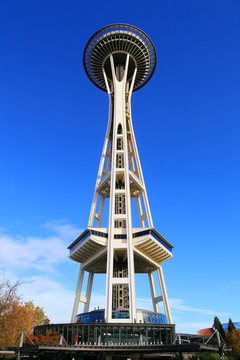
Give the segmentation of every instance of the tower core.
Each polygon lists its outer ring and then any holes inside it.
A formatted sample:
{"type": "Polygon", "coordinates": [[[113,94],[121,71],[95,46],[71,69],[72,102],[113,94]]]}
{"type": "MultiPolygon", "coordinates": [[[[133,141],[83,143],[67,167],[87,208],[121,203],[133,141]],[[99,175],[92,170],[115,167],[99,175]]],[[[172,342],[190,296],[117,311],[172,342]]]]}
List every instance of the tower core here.
{"type": "Polygon", "coordinates": [[[159,316],[159,302],[163,302],[167,323],[172,324],[171,314],[161,264],[172,257],[172,245],[154,229],[145,185],[133,128],[131,113],[131,94],[145,85],[150,79],[153,74],[156,64],[156,54],[154,46],[149,37],[141,30],[133,26],[124,24],[114,24],[105,27],[96,32],[89,40],[84,50],[83,61],[86,73],[90,80],[99,88],[108,93],[109,101],[109,115],[107,129],[102,152],[89,219],[88,228],[69,246],[71,259],[81,263],[72,315],[72,322],[76,321],[79,302],[84,302],[83,314],[89,313],[90,302],[94,273],[106,273],[106,285],[104,321],[108,323],[123,323],[146,322],[141,312],[136,309],[135,280],[135,273],[147,273],[149,280],[155,317],[159,316]],[[133,209],[133,201],[135,201],[139,222],[139,227],[133,227],[132,223],[133,209]],[[86,296],[81,296],[84,272],[88,272],[88,279],[86,296]],[[153,272],[157,272],[161,291],[161,295],[157,297],[153,272]],[[104,211],[107,211],[108,227],[102,226],[104,211]]]}

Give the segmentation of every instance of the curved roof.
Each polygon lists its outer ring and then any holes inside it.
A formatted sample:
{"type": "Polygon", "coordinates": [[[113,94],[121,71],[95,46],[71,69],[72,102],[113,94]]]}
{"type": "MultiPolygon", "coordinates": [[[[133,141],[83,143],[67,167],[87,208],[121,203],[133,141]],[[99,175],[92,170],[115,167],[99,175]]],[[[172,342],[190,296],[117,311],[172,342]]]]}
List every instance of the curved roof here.
{"type": "Polygon", "coordinates": [[[137,90],[146,84],[150,79],[155,69],[156,63],[156,52],[153,44],[149,37],[141,30],[131,25],[123,24],[113,24],[102,28],[95,33],[89,40],[84,50],[83,59],[84,67],[87,75],[92,82],[99,88],[104,91],[107,91],[102,71],[102,66],[111,53],[129,53],[134,60],[137,66],[137,72],[133,91],[137,90]]]}

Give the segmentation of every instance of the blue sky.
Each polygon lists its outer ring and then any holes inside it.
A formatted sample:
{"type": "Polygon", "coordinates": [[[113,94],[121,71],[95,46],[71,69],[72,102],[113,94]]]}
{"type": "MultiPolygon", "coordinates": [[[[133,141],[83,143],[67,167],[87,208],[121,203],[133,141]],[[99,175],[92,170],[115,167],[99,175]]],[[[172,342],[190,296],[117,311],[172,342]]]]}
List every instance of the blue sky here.
{"type": "MultiPolygon", "coordinates": [[[[94,87],[85,74],[82,64],[82,53],[87,40],[99,28],[114,22],[125,22],[139,27],[149,35],[155,45],[158,59],[154,76],[144,88],[133,94],[132,103],[133,122],[150,203],[155,228],[174,245],[174,258],[163,265],[164,273],[174,321],[177,325],[177,331],[192,332],[211,325],[216,314],[223,323],[230,317],[235,321],[239,321],[240,274],[239,270],[240,206],[239,126],[240,52],[239,42],[240,32],[240,2],[217,0],[175,0],[114,2],[110,1],[68,1],[10,0],[0,2],[0,138],[0,267],[10,279],[23,278],[32,282],[23,286],[20,292],[26,300],[33,300],[36,305],[44,306],[47,315],[55,322],[69,321],[73,301],[79,265],[68,259],[67,247],[87,225],[99,161],[107,123],[108,100],[106,94],[94,87]]],[[[136,276],[138,307],[150,307],[150,289],[140,286],[143,278],[136,276]]],[[[100,275],[94,286],[93,306],[102,306],[105,282],[100,275]]]]}

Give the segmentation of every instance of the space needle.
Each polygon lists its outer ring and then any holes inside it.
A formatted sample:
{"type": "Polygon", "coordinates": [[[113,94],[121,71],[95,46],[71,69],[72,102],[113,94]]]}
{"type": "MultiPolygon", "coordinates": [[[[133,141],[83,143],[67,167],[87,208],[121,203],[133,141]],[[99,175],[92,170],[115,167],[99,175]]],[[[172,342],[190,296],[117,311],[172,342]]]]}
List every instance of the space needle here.
{"type": "Polygon", "coordinates": [[[172,324],[171,313],[161,264],[172,257],[172,245],[154,228],[146,189],[132,123],[131,108],[131,97],[133,92],[143,87],[150,79],[154,72],[156,64],[156,54],[154,46],[150,38],[141,30],[131,25],[123,24],[114,24],[102,28],[90,38],[84,50],[83,61],[85,72],[92,83],[102,90],[108,93],[109,103],[109,112],[107,129],[100,161],[88,225],[87,229],[69,246],[70,258],[80,263],[80,267],[71,322],[92,318],[89,311],[94,274],[102,273],[106,274],[105,308],[94,317],[95,321],[102,321],[108,323],[132,323],[161,322],[172,324]],[[152,300],[153,312],[138,310],[136,306],[135,273],[147,273],[150,285],[152,300]],[[136,204],[137,214],[139,222],[138,227],[133,227],[133,200],[136,204]],[[82,297],[82,291],[84,272],[88,275],[86,294],[82,297]],[[155,284],[156,277],[160,284],[161,294],[157,295],[155,284]],[[84,304],[83,313],[79,315],[78,311],[79,301],[84,304]],[[162,301],[166,314],[159,314],[159,305],[162,301]],[[102,226],[104,215],[108,219],[106,228],[102,226]]]}
{"type": "MultiPolygon", "coordinates": [[[[162,268],[162,263],[171,258],[173,246],[154,228],[142,170],[132,123],[131,108],[132,93],[145,85],[153,75],[156,64],[156,54],[152,40],[141,30],[128,24],[113,24],[100,29],[90,39],[85,48],[83,58],[84,67],[87,75],[94,85],[108,93],[109,103],[108,121],[87,228],[69,247],[71,259],[80,264],[78,279],[71,319],[69,323],[47,324],[35,327],[33,332],[41,341],[35,344],[30,339],[31,345],[24,346],[24,331],[22,331],[17,349],[18,359],[23,352],[32,358],[39,354],[40,358],[57,359],[100,359],[104,360],[123,359],[141,359],[164,356],[172,359],[175,353],[196,353],[200,351],[219,351],[223,355],[224,347],[217,330],[208,338],[197,335],[175,333],[175,327],[172,320],[162,268]],[[135,274],[148,274],[141,278],[142,290],[147,289],[148,284],[144,282],[144,278],[148,278],[152,301],[152,311],[136,308],[135,274]],[[105,300],[104,308],[91,309],[91,297],[94,278],[95,274],[105,274],[106,279],[105,300]],[[160,294],[156,290],[155,281],[159,282],[160,294]],[[79,303],[83,303],[83,309],[79,312],[79,303]],[[87,274],[87,284],[83,281],[87,274]],[[135,227],[136,218],[138,222],[135,227]]],[[[89,141],[89,146],[95,145],[89,141]]]]}

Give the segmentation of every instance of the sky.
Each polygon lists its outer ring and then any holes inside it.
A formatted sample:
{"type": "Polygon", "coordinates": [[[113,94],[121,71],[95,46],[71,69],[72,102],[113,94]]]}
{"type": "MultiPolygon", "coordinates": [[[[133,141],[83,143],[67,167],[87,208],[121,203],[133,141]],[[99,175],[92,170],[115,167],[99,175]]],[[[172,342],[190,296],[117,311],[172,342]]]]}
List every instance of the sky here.
{"type": "MultiPolygon", "coordinates": [[[[72,310],[79,264],[69,259],[67,247],[87,226],[93,193],[108,117],[108,96],[91,83],[84,72],[82,58],[84,47],[93,33],[103,26],[114,23],[128,23],[138,27],[148,34],[155,46],[157,54],[157,65],[154,75],[147,85],[132,95],[133,123],[155,228],[174,246],[172,259],[162,265],[174,323],[177,331],[193,333],[212,324],[215,315],[224,323],[231,317],[233,321],[240,321],[239,305],[240,287],[239,255],[240,251],[240,167],[239,163],[240,65],[240,2],[236,0],[160,0],[117,2],[107,0],[90,2],[75,0],[6,0],[0,2],[0,266],[1,275],[13,280],[22,279],[26,281],[19,291],[25,301],[33,300],[35,305],[42,306],[52,322],[69,322],[72,310]]],[[[146,275],[136,275],[137,307],[151,309],[150,291],[146,275]]],[[[91,308],[104,306],[105,279],[103,275],[98,275],[94,284],[91,308]]]]}

